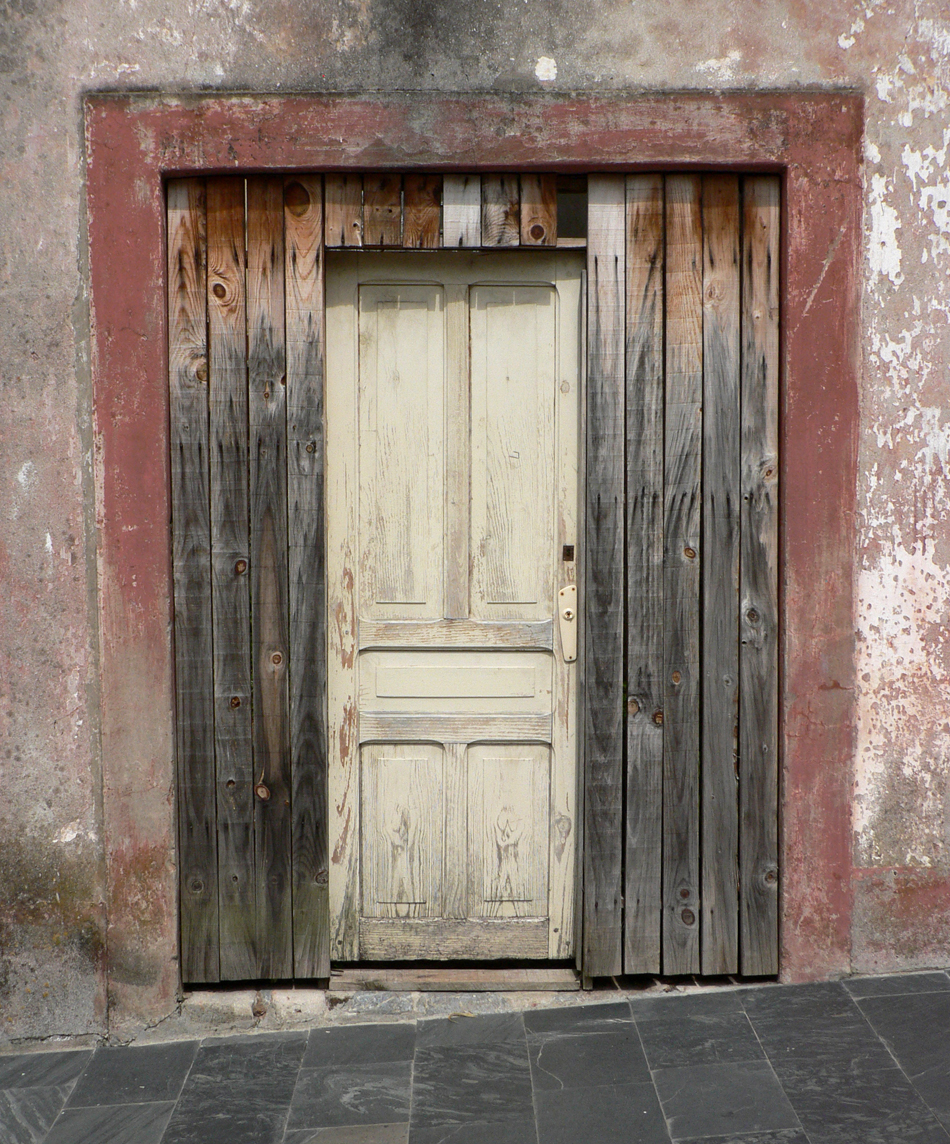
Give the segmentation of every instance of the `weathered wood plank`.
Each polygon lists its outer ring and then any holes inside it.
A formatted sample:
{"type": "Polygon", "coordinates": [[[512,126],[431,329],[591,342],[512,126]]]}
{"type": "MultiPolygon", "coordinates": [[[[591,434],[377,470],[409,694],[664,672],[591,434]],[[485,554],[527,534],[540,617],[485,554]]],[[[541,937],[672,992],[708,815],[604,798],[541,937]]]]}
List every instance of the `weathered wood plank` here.
{"type": "Polygon", "coordinates": [[[405,969],[388,967],[348,968],[333,971],[330,983],[331,991],[342,993],[364,990],[448,992],[553,991],[575,991],[579,989],[579,981],[575,970],[555,966],[536,968],[481,968],[442,966],[437,968],[414,967],[405,969]]]}
{"type": "Polygon", "coordinates": [[[520,241],[520,202],[519,179],[515,174],[482,176],[481,184],[482,202],[482,246],[517,246],[520,241]]]}
{"type": "Polygon", "coordinates": [[[464,738],[472,740],[487,739],[498,742],[541,740],[550,742],[553,728],[552,715],[504,715],[392,714],[362,713],[359,717],[359,738],[361,742],[378,740],[385,741],[433,740],[444,743],[458,742],[464,738]]]}
{"type": "Polygon", "coordinates": [[[284,274],[283,187],[281,178],[254,177],[247,183],[247,295],[250,456],[250,552],[254,705],[254,752],[256,855],[258,931],[262,936],[258,960],[258,975],[265,978],[288,978],[293,974],[291,899],[291,782],[288,695],[288,639],[286,405],[284,326],[284,274]]]}
{"type": "Polygon", "coordinates": [[[585,978],[622,973],[623,728],[624,520],[625,182],[623,176],[592,176],[589,183],[588,296],[588,365],[586,443],[586,582],[582,596],[585,601],[585,748],[584,911],[582,969],[585,978]]]}
{"type": "Polygon", "coordinates": [[[520,918],[459,920],[438,918],[402,919],[363,918],[360,925],[360,958],[366,960],[477,960],[511,958],[514,952],[519,960],[541,960],[547,957],[547,920],[520,918]]]}
{"type": "Polygon", "coordinates": [[[531,246],[557,245],[557,191],[556,176],[552,174],[522,174],[520,180],[520,240],[522,245],[531,246]]]}
{"type": "Polygon", "coordinates": [[[365,175],[363,181],[363,244],[373,246],[402,246],[402,223],[401,176],[397,174],[365,175]]]}
{"type": "Polygon", "coordinates": [[[358,640],[360,649],[398,644],[407,648],[450,647],[492,648],[553,650],[553,621],[519,622],[464,620],[457,619],[449,621],[359,621],[358,640]]]}
{"type": "Polygon", "coordinates": [[[471,406],[471,371],[469,301],[469,288],[464,284],[446,284],[444,293],[446,350],[445,365],[445,425],[456,427],[456,431],[447,433],[445,441],[444,514],[446,533],[443,576],[444,586],[444,617],[454,621],[467,621],[470,611],[470,565],[471,479],[472,475],[471,434],[467,429],[471,406]]]}
{"type": "Polygon", "coordinates": [[[325,179],[325,244],[329,247],[359,247],[363,245],[363,181],[361,175],[327,175],[325,179]]]}
{"type": "Polygon", "coordinates": [[[326,978],[330,973],[328,880],[326,676],[326,563],[324,520],[325,458],[323,420],[325,341],[324,314],[324,266],[322,188],[320,176],[289,177],[284,184],[288,523],[289,527],[290,741],[292,780],[292,833],[294,977],[299,978],[326,978]]]}
{"type": "Polygon", "coordinates": [[[440,243],[441,204],[442,200],[442,177],[438,175],[415,175],[405,175],[403,198],[403,246],[407,248],[438,248],[440,243]]]}
{"type": "Polygon", "coordinates": [[[738,176],[713,175],[702,178],[703,234],[703,330],[702,619],[701,868],[701,966],[704,975],[738,973],[738,819],[737,756],[738,745],[739,463],[739,321],[740,293],[738,176]]]}
{"type": "Polygon", "coordinates": [[[167,261],[173,560],[175,616],[176,704],[182,979],[192,984],[219,980],[219,939],[214,752],[214,687],[212,650],[211,547],[209,501],[209,467],[208,352],[206,336],[206,197],[204,180],[172,180],[167,189],[168,231],[167,261]]]}
{"type": "Polygon", "coordinates": [[[779,467],[778,463],[780,183],[776,176],[745,177],[743,184],[742,382],[741,472],[742,500],[740,576],[740,769],[741,873],[740,944],[741,972],[751,976],[778,972],[778,557],[779,467]]]}
{"type": "Polygon", "coordinates": [[[628,974],[660,972],[661,919],[663,743],[663,457],[664,442],[663,337],[664,198],[662,175],[644,175],[627,178],[627,324],[626,328],[627,524],[627,714],[626,733],[627,755],[624,972],[628,974]]]}
{"type": "Polygon", "coordinates": [[[464,247],[478,247],[481,243],[481,181],[479,175],[445,175],[443,182],[443,246],[447,248],[464,247]]]}
{"type": "Polygon", "coordinates": [[[666,178],[666,331],[664,637],[665,689],[664,716],[664,769],[663,972],[667,974],[696,973],[700,968],[699,769],[700,747],[699,688],[702,383],[702,242],[701,185],[699,176],[671,176],[666,178]]]}
{"type": "Polygon", "coordinates": [[[254,825],[250,646],[247,388],[246,360],[244,179],[233,177],[208,179],[208,292],[211,502],[217,823],[220,927],[220,979],[241,980],[255,976],[258,943],[254,865],[254,825]]]}

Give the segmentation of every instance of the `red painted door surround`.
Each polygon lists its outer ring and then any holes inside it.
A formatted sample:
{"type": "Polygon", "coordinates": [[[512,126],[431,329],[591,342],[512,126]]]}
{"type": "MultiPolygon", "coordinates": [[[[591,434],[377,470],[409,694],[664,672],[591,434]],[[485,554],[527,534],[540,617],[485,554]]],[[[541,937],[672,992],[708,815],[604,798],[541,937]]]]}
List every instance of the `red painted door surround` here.
{"type": "Polygon", "coordinates": [[[863,99],[856,94],[805,92],[582,97],[528,96],[259,97],[88,95],[85,104],[93,388],[96,436],[104,825],[108,872],[108,988],[114,1028],[169,1012],[178,988],[174,803],[174,689],[172,649],[163,179],[198,172],[396,170],[504,170],[623,171],[669,169],[773,171],[783,175],[782,509],[780,586],[782,625],[780,717],[782,799],[781,975],[786,981],[832,977],[850,969],[852,708],[854,660],[852,588],[858,411],[858,321],[863,99]]]}

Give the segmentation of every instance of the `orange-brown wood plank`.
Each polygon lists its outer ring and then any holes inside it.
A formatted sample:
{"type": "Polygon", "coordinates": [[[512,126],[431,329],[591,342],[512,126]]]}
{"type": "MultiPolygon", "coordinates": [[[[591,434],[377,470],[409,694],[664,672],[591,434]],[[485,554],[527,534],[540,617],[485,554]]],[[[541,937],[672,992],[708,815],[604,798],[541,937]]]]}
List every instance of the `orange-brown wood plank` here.
{"type": "Polygon", "coordinates": [[[482,203],[482,245],[487,247],[496,246],[517,246],[520,242],[520,188],[519,177],[515,174],[483,175],[481,183],[482,203]]]}
{"type": "Polygon", "coordinates": [[[363,245],[363,181],[361,176],[353,174],[343,175],[333,174],[325,177],[325,244],[329,247],[359,247],[363,245]]]}
{"type": "Polygon", "coordinates": [[[403,247],[433,249],[440,245],[442,191],[442,177],[438,175],[405,175],[403,198],[403,247]]]}
{"type": "Polygon", "coordinates": [[[363,244],[373,246],[402,246],[402,201],[401,176],[397,174],[364,175],[363,184],[363,244]]]}
{"type": "Polygon", "coordinates": [[[557,245],[557,191],[556,176],[551,174],[522,174],[520,181],[520,216],[521,244],[528,246],[557,245]]]}

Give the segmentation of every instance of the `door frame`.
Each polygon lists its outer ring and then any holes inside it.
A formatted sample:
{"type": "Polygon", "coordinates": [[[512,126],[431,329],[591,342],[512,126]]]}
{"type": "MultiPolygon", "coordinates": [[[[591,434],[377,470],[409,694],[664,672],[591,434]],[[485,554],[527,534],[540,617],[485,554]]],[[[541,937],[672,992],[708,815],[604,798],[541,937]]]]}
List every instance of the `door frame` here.
{"type": "Polygon", "coordinates": [[[108,894],[103,1006],[108,993],[111,1028],[133,1026],[169,1012],[178,991],[174,789],[174,677],[172,656],[163,179],[176,175],[262,171],[450,170],[631,171],[656,169],[770,171],[783,175],[782,506],[780,738],[783,782],[781,978],[789,981],[837,976],[850,969],[851,892],[850,801],[855,636],[852,605],[859,371],[858,311],[861,249],[863,97],[847,91],[570,97],[478,95],[228,97],[91,94],[84,100],[91,323],[90,371],[95,433],[103,816],[108,894]]]}

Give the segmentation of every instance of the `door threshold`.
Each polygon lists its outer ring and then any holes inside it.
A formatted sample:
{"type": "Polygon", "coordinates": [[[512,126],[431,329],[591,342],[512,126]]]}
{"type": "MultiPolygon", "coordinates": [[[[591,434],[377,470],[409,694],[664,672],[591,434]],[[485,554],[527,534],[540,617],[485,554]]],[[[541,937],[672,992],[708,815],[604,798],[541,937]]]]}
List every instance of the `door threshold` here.
{"type": "Polygon", "coordinates": [[[372,967],[351,966],[332,970],[329,986],[330,991],[348,992],[365,990],[399,992],[506,992],[529,991],[576,991],[580,989],[580,977],[574,969],[561,966],[535,968],[399,967],[380,966],[372,967]]]}

